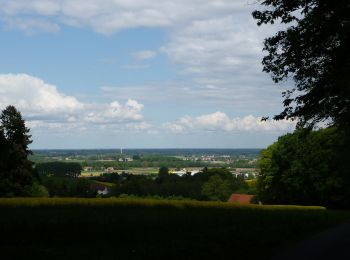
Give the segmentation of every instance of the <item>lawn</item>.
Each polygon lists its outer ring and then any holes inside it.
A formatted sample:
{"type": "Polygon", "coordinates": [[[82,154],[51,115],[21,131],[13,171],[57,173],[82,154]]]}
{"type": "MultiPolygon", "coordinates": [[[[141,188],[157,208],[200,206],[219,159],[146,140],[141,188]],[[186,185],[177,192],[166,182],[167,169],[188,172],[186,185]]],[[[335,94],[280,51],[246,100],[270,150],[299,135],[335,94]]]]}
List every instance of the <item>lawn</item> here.
{"type": "Polygon", "coordinates": [[[119,259],[136,258],[140,259],[161,258],[194,259],[204,258],[221,259],[267,259],[275,253],[303,238],[349,219],[350,212],[330,211],[320,207],[274,206],[239,206],[226,203],[186,201],[173,201],[117,199],[68,199],[54,198],[52,199],[0,199],[0,250],[4,259],[22,259],[30,257],[39,259],[119,259]]]}

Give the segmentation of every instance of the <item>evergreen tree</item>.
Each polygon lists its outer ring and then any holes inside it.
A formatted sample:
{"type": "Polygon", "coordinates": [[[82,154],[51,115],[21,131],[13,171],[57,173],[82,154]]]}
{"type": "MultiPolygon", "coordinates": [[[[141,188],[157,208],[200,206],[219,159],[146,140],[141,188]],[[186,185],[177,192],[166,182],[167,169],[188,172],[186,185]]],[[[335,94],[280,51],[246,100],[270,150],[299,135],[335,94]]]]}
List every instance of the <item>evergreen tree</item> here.
{"type": "Polygon", "coordinates": [[[28,147],[31,142],[31,135],[29,135],[29,129],[25,126],[25,122],[22,117],[20,112],[13,106],[9,106],[3,110],[0,116],[0,196],[26,196],[28,188],[27,187],[32,185],[34,180],[32,162],[28,161],[28,156],[31,152],[28,147]]]}

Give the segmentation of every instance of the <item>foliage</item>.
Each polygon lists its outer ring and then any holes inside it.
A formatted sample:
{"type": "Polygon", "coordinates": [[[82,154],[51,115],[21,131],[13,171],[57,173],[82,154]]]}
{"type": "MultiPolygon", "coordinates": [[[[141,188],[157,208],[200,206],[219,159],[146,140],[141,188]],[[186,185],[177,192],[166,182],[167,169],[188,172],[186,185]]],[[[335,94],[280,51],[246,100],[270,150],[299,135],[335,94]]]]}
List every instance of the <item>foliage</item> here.
{"type": "Polygon", "coordinates": [[[268,52],[263,61],[264,71],[272,75],[273,80],[277,83],[293,77],[296,86],[283,93],[285,110],[273,118],[278,119],[290,118],[298,119],[301,126],[312,126],[319,121],[326,121],[332,124],[349,127],[350,119],[350,54],[349,50],[350,42],[350,2],[346,0],[297,0],[293,1],[287,0],[262,0],[261,5],[266,6],[266,10],[253,12],[253,17],[258,21],[258,25],[280,22],[289,26],[264,41],[264,50],[268,52]]]}
{"type": "Polygon", "coordinates": [[[96,191],[92,187],[92,183],[90,180],[83,178],[77,178],[57,177],[51,176],[49,177],[44,177],[42,180],[43,184],[47,189],[51,197],[94,197],[96,196],[96,191]]]}
{"type": "MultiPolygon", "coordinates": [[[[140,196],[159,196],[164,197],[179,196],[199,200],[203,200],[218,199],[207,195],[210,193],[203,193],[203,186],[212,176],[217,176],[225,182],[229,188],[223,194],[231,193],[236,190],[246,188],[247,186],[243,180],[235,178],[227,169],[221,168],[213,168],[211,169],[205,169],[201,172],[191,176],[191,174],[186,174],[181,177],[174,174],[164,174],[166,171],[160,173],[157,178],[155,178],[145,175],[133,175],[129,174],[119,175],[120,177],[118,180],[114,181],[115,185],[112,189],[111,194],[113,196],[119,196],[122,194],[126,194],[140,196]]],[[[221,195],[219,199],[221,200],[225,200],[229,197],[221,195]]]]}
{"type": "Polygon", "coordinates": [[[29,133],[29,129],[25,126],[25,122],[22,118],[21,113],[13,106],[8,106],[2,112],[0,116],[0,197],[3,196],[28,196],[26,186],[31,186],[35,178],[35,173],[33,169],[32,164],[27,157],[31,152],[27,146],[32,142],[29,133]]]}
{"type": "Polygon", "coordinates": [[[33,186],[26,186],[27,192],[28,195],[32,197],[49,197],[49,193],[45,186],[41,185],[36,182],[35,182],[31,185],[33,186]]]}
{"type": "Polygon", "coordinates": [[[265,203],[312,205],[323,205],[329,207],[350,207],[350,191],[349,193],[350,177],[348,171],[347,158],[350,153],[348,144],[350,139],[345,133],[334,128],[329,128],[316,131],[298,130],[294,133],[285,135],[281,137],[273,144],[261,152],[261,157],[259,161],[261,172],[258,185],[258,194],[261,201],[265,203]]]}
{"type": "Polygon", "coordinates": [[[163,166],[159,168],[158,176],[161,178],[163,177],[167,177],[169,174],[169,168],[164,166],[163,166]]]}
{"type": "Polygon", "coordinates": [[[203,195],[211,200],[216,200],[227,201],[231,194],[232,194],[232,190],[230,186],[230,182],[227,180],[223,180],[220,176],[216,175],[212,176],[211,176],[209,180],[203,184],[202,189],[202,193],[203,195]]]}
{"type": "Polygon", "coordinates": [[[40,176],[41,175],[53,175],[57,177],[74,177],[72,178],[78,177],[81,173],[82,168],[80,164],[75,162],[46,162],[44,163],[40,163],[36,164],[36,168],[40,176]]]}

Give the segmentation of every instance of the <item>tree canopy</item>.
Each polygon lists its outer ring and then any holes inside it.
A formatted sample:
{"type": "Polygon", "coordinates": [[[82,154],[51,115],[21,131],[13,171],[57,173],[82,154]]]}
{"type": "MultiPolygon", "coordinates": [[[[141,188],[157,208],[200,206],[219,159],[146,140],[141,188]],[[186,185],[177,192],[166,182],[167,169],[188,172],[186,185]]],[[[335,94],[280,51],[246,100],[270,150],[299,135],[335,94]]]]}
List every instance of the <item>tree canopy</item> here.
{"type": "Polygon", "coordinates": [[[28,196],[28,187],[32,186],[35,179],[35,176],[32,164],[27,157],[31,152],[27,146],[32,142],[31,137],[29,133],[29,129],[25,126],[25,122],[22,117],[20,112],[13,106],[9,106],[3,110],[0,116],[0,196],[28,196]]]}
{"type": "Polygon", "coordinates": [[[350,42],[350,0],[265,0],[260,2],[267,10],[254,11],[253,16],[257,21],[257,25],[280,23],[287,25],[285,30],[279,31],[273,36],[264,40],[264,49],[267,53],[262,62],[264,71],[271,74],[273,81],[278,83],[293,77],[295,86],[283,93],[284,101],[284,110],[273,119],[297,119],[300,127],[311,127],[320,122],[325,121],[329,124],[344,127],[349,127],[350,121],[350,54],[349,50],[350,42]]]}
{"type": "Polygon", "coordinates": [[[40,175],[52,175],[56,177],[71,177],[73,178],[78,177],[81,173],[82,168],[80,163],[74,162],[44,162],[42,163],[38,163],[36,164],[36,168],[37,170],[40,175]]]}
{"type": "Polygon", "coordinates": [[[277,141],[262,152],[259,162],[261,173],[258,182],[258,197],[263,203],[274,204],[320,205],[330,207],[350,207],[350,194],[349,190],[350,182],[350,176],[348,173],[348,164],[347,160],[350,153],[348,144],[350,138],[345,132],[341,132],[334,128],[330,128],[317,131],[298,130],[293,133],[282,136],[277,141]]]}

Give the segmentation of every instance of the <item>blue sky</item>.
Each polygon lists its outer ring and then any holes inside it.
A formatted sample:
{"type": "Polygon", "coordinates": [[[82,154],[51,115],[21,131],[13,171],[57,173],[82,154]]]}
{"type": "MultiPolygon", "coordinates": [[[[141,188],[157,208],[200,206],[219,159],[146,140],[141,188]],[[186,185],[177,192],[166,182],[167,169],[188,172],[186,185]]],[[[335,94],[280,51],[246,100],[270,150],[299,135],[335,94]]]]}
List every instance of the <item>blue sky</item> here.
{"type": "Polygon", "coordinates": [[[282,109],[281,100],[282,86],[275,86],[267,74],[261,73],[262,40],[276,31],[273,27],[257,27],[251,16],[251,12],[260,6],[243,0],[236,1],[222,0],[163,1],[137,0],[105,0],[101,1],[85,0],[35,0],[31,1],[17,0],[8,1],[0,0],[0,35],[1,41],[0,62],[0,109],[12,103],[20,109],[33,135],[32,148],[116,148],[121,146],[132,148],[188,148],[193,147],[206,148],[215,147],[220,148],[265,147],[273,142],[280,135],[292,130],[293,122],[260,122],[260,117],[277,113],[282,109]]]}

